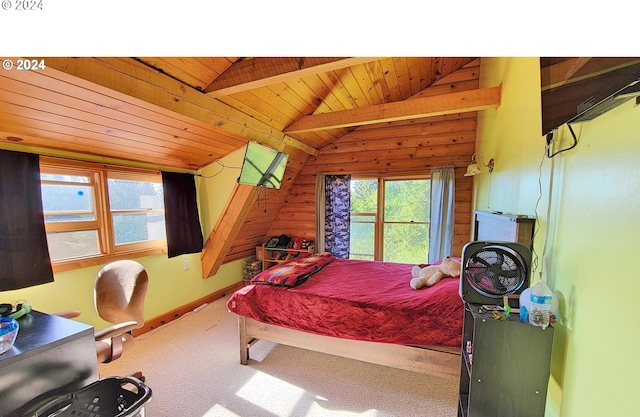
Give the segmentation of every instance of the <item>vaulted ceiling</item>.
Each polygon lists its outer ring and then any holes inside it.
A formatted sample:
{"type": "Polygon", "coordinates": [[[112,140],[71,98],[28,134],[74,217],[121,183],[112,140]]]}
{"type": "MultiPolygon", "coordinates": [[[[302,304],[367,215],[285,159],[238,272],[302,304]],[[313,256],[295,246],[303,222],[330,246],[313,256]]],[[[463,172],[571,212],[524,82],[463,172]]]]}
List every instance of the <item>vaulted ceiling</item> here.
{"type": "Polygon", "coordinates": [[[192,171],[205,167],[254,140],[280,150],[295,149],[314,156],[322,149],[358,126],[495,107],[499,102],[499,94],[492,88],[455,92],[445,87],[430,90],[427,96],[419,93],[472,61],[473,57],[262,57],[252,58],[230,57],[185,57],[79,58],[47,57],[42,58],[4,58],[14,63],[14,69],[0,72],[0,140],[43,149],[63,150],[91,156],[152,165],[179,171],[192,171]],[[19,59],[44,64],[44,69],[19,70],[15,67],[19,59]]]}
{"type": "MultiPolygon", "coordinates": [[[[418,130],[427,125],[437,126],[450,117],[456,126],[471,128],[465,117],[475,126],[475,112],[500,105],[501,86],[478,88],[478,59],[471,57],[150,57],[125,58],[119,57],[71,57],[3,58],[4,70],[0,72],[0,148],[20,148],[47,155],[68,152],[66,156],[85,160],[187,172],[195,172],[242,148],[251,140],[285,152],[290,155],[281,189],[271,192],[268,199],[274,209],[267,213],[259,208],[256,187],[236,185],[216,225],[210,225],[201,257],[203,277],[213,276],[222,263],[250,256],[277,222],[276,215],[285,204],[297,177],[310,160],[317,162],[324,152],[331,154],[341,138],[358,133],[359,128],[372,133],[381,125],[397,130],[415,123],[418,130]],[[15,69],[20,62],[29,62],[30,70],[15,69]]],[[[455,137],[438,137],[442,144],[435,146],[426,138],[424,150],[402,150],[410,160],[424,160],[424,154],[440,155],[439,148],[450,154],[462,145],[464,155],[449,155],[446,159],[464,164],[473,152],[455,137]]],[[[372,151],[373,165],[382,154],[388,157],[390,150],[372,151]]],[[[299,225],[314,229],[313,225],[298,221],[299,225]]],[[[300,201],[308,212],[309,203],[300,201]]],[[[293,193],[303,197],[307,191],[293,193]]]]}
{"type": "MultiPolygon", "coordinates": [[[[2,58],[3,69],[0,73],[0,148],[21,147],[43,154],[65,151],[80,159],[146,166],[168,170],[194,172],[243,147],[252,140],[290,154],[282,189],[269,198],[274,207],[282,207],[296,177],[308,161],[318,164],[322,156],[342,150],[339,139],[367,138],[382,126],[435,125],[449,117],[462,127],[461,119],[468,115],[475,129],[475,111],[497,107],[500,103],[501,86],[479,88],[477,68],[479,60],[474,57],[413,57],[12,57],[2,58]]],[[[204,277],[214,274],[220,263],[249,256],[255,245],[261,243],[274,221],[274,212],[256,214],[256,191],[237,188],[219,222],[209,237],[202,257],[204,277]]],[[[449,161],[455,145],[462,146],[457,139],[446,137],[438,147],[428,141],[415,145],[415,151],[398,150],[403,141],[394,141],[394,150],[385,149],[372,154],[372,167],[392,152],[409,152],[403,157],[411,159],[448,152],[449,161]]],[[[541,74],[564,80],[590,61],[584,58],[568,62],[561,61],[541,74]]],[[[463,166],[473,152],[472,145],[457,157],[463,166]]]]}

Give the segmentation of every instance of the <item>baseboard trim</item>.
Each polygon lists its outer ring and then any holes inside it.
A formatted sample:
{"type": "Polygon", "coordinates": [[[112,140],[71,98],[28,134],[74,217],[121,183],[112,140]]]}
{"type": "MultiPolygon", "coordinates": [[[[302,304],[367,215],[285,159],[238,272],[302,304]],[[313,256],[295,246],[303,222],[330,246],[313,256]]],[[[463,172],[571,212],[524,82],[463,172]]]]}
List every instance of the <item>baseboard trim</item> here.
{"type": "Polygon", "coordinates": [[[185,314],[192,311],[206,303],[210,303],[219,299],[243,287],[242,281],[215,292],[170,311],[152,319],[146,320],[144,326],[138,329],[133,330],[133,336],[139,336],[174,320],[179,318],[185,314]]]}

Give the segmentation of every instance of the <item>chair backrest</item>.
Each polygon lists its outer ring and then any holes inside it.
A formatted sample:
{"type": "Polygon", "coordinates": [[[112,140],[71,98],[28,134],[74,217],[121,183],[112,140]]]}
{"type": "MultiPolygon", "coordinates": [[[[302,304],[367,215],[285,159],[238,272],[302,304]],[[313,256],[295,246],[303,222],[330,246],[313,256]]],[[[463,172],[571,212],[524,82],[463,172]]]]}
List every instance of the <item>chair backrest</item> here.
{"type": "Polygon", "coordinates": [[[112,323],[120,323],[128,321],[138,321],[138,329],[144,325],[144,301],[148,284],[148,276],[144,267],[136,261],[128,260],[119,260],[106,265],[97,273],[94,289],[94,304],[96,311],[101,318],[112,323]]]}

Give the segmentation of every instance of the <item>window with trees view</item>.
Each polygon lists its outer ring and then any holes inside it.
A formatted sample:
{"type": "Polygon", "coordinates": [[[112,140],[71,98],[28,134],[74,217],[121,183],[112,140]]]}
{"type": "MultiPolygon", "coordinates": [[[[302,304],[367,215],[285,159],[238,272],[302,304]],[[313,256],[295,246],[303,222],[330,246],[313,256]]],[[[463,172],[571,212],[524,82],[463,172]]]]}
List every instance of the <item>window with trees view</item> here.
{"type": "Polygon", "coordinates": [[[417,264],[426,263],[428,258],[430,203],[430,181],[429,177],[397,178],[386,177],[366,178],[351,178],[351,200],[350,213],[351,217],[350,236],[350,259],[382,260],[389,262],[397,262],[417,264]]]}
{"type": "Polygon", "coordinates": [[[160,253],[166,246],[163,193],[161,175],[157,172],[110,167],[98,164],[80,163],[43,158],[41,162],[41,181],[42,199],[49,252],[55,272],[78,266],[78,260],[87,263],[90,259],[109,257],[115,258],[133,254],[141,256],[153,253],[160,253]]]}

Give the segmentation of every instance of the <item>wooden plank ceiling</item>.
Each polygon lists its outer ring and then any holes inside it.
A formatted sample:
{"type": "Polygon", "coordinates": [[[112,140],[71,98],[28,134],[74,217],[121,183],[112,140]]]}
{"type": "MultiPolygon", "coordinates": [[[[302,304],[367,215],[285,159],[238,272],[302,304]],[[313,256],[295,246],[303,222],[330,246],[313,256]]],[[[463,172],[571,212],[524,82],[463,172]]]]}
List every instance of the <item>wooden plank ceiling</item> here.
{"type": "MultiPolygon", "coordinates": [[[[232,57],[169,57],[103,58],[29,57],[44,61],[46,69],[26,71],[11,70],[0,72],[0,142],[23,145],[44,154],[52,150],[62,150],[98,160],[114,160],[124,164],[149,165],[160,169],[193,172],[219,160],[253,140],[288,153],[290,157],[283,189],[287,190],[310,156],[315,156],[340,138],[364,125],[475,111],[499,106],[500,88],[447,90],[441,94],[419,94],[474,61],[473,57],[265,57],[252,58],[232,57]]],[[[269,228],[266,221],[262,227],[253,226],[252,239],[259,243],[269,228]]],[[[237,258],[248,253],[235,253],[237,258]]],[[[19,57],[6,57],[14,61],[19,57]]],[[[240,213],[246,210],[231,210],[240,213]]]]}
{"type": "Polygon", "coordinates": [[[493,106],[489,91],[477,90],[460,95],[450,94],[422,101],[407,99],[470,62],[472,58],[437,57],[353,58],[242,58],[233,57],[119,58],[50,58],[43,58],[47,69],[26,71],[11,70],[0,73],[0,140],[47,149],[55,149],[140,163],[150,163],[175,170],[197,170],[216,161],[253,139],[276,148],[293,147],[311,156],[358,126],[383,121],[473,110],[493,106]]]}

